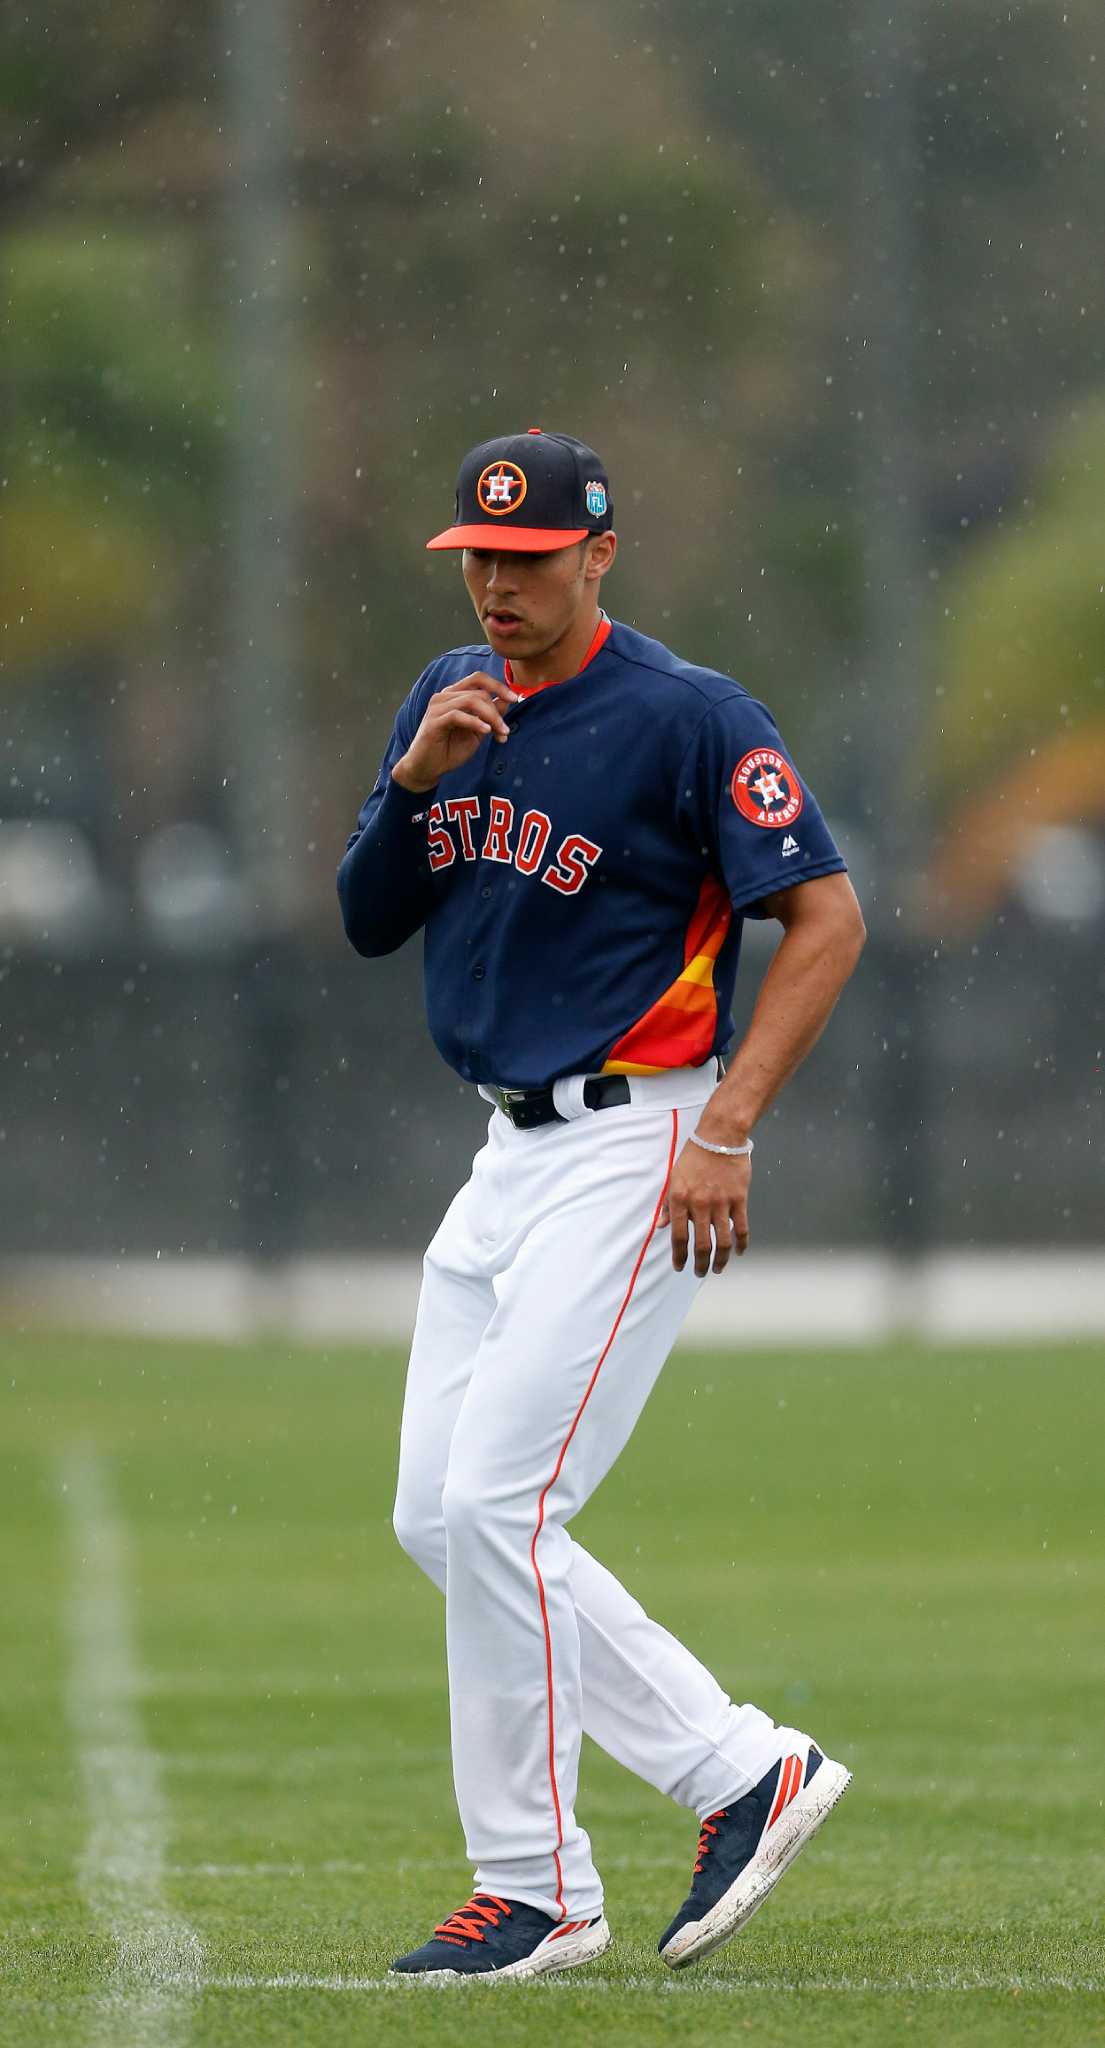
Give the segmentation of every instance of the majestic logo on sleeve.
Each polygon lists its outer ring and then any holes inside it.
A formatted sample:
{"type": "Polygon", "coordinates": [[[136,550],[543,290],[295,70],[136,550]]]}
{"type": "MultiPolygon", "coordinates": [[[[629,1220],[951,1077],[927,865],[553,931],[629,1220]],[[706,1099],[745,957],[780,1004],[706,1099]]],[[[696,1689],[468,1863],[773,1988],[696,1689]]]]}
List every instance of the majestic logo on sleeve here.
{"type": "Polygon", "coordinates": [[[478,503],[485,513],[497,517],[516,510],[525,498],[528,486],[525,474],[517,464],[509,461],[500,461],[485,468],[477,481],[476,492],[478,503]]]}
{"type": "Polygon", "coordinates": [[[785,827],[792,824],[803,809],[803,792],[795,771],[780,753],[770,748],[760,748],[747,753],[735,768],[731,784],[733,801],[741,815],[758,826],[770,828],[785,827]]]}

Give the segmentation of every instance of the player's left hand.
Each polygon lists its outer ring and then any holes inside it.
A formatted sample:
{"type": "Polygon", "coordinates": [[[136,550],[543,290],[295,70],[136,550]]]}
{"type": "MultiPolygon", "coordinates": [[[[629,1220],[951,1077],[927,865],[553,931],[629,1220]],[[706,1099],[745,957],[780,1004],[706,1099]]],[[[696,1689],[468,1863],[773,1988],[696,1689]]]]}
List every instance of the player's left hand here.
{"type": "Polygon", "coordinates": [[[694,1271],[698,1277],[725,1269],[734,1248],[741,1256],[749,1245],[748,1200],[751,1175],[751,1157],[728,1158],[707,1152],[689,1141],[675,1162],[659,1221],[661,1228],[670,1227],[672,1261],[676,1271],[684,1270],[693,1238],[694,1271]]]}

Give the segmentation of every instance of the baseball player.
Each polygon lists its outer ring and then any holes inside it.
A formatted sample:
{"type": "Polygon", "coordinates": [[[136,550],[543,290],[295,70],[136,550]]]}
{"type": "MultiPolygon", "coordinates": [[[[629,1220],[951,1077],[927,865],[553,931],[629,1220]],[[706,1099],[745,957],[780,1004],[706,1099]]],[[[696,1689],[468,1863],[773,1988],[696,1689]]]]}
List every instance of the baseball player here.
{"type": "Polygon", "coordinates": [[[609,477],[593,448],[535,427],[473,448],[460,467],[454,524],[427,545],[457,551],[482,638],[433,660],[409,693],[338,873],[345,932],[362,955],[386,955],[423,929],[429,1027],[442,1056],[491,1106],[486,1140],[426,1254],[402,1423],[395,1527],[402,1546],[444,1592],[455,1790],[474,1877],[472,1898],[392,1968],[401,1973],[530,1977],[590,1962],[610,1945],[601,1881],[575,1807],[582,1732],[700,1819],[690,1892],[659,1941],[664,1961],[678,1969],[713,1951],[749,1918],[846,1789],[849,1770],[753,1704],[734,1704],[704,1666],[571,1537],[570,1524],[624,1448],[704,1276],[747,1248],[752,1128],[819,1035],[863,945],[863,922],[840,855],[768,712],[730,678],[688,663],[599,608],[616,549],[609,477]],[[724,1067],[744,918],[775,918],[783,929],[745,1037],[724,1067]]]}

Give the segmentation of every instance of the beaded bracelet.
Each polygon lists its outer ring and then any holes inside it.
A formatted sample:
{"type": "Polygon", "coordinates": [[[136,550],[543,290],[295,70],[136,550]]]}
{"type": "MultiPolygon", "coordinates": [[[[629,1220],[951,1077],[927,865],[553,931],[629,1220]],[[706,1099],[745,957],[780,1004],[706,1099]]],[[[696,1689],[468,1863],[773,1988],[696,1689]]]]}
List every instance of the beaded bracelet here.
{"type": "Polygon", "coordinates": [[[750,1156],[754,1149],[754,1143],[750,1137],[742,1144],[735,1146],[727,1146],[702,1139],[697,1133],[690,1133],[690,1140],[701,1148],[713,1154],[729,1157],[750,1156]]]}

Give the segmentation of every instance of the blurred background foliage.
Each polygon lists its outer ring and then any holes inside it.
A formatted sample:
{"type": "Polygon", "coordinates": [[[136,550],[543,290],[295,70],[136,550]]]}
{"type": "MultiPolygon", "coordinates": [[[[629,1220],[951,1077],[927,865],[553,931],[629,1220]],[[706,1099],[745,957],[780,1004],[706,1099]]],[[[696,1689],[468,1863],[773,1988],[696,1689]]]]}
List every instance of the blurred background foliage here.
{"type": "Polygon", "coordinates": [[[1105,819],[1105,407],[1100,401],[1075,410],[1074,423],[1058,434],[1032,493],[971,550],[948,589],[937,766],[948,789],[947,821],[936,869],[935,916],[976,919],[1001,896],[1026,834],[1072,821],[1105,819]],[[989,765],[981,802],[964,790],[963,764],[981,758],[989,765]]]}
{"type": "MultiPolygon", "coordinates": [[[[395,703],[431,654],[470,631],[452,565],[424,557],[423,538],[447,518],[458,456],[479,436],[539,420],[592,438],[612,466],[622,547],[614,609],[698,658],[730,668],[773,704],[831,806],[847,814],[851,782],[836,740],[861,715],[871,503],[862,282],[873,226],[868,13],[859,0],[687,4],[413,6],[314,0],[298,11],[282,61],[286,139],[272,252],[272,342],[288,370],[287,459],[296,510],[282,606],[295,678],[297,804],[320,795],[305,900],[325,890],[346,822],[373,773],[395,703]]],[[[218,816],[243,730],[228,719],[235,407],[235,191],[251,174],[226,84],[226,45],[257,33],[250,4],[109,3],[3,14],[0,197],[6,228],[8,324],[4,376],[3,687],[12,731],[68,731],[141,798],[119,797],[115,860],[155,815],[218,816]]],[[[931,3],[901,10],[896,82],[905,142],[901,270],[916,371],[904,452],[927,620],[915,784],[953,896],[965,772],[973,805],[1046,747],[1103,719],[1100,195],[1105,167],[1098,8],[931,3]]],[[[1065,814],[1061,776],[1036,807],[1065,814]]]]}

